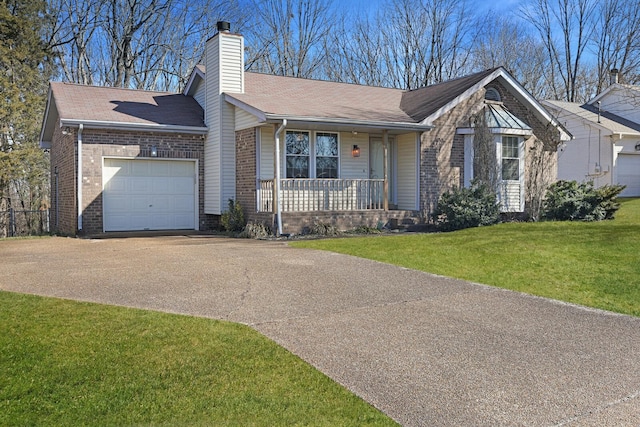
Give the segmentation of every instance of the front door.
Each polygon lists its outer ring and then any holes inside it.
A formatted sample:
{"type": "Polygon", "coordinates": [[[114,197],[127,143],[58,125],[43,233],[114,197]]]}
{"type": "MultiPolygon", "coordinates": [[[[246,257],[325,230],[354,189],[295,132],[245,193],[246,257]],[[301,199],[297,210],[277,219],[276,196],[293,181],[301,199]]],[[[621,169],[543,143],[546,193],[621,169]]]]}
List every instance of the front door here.
{"type": "MultiPolygon", "coordinates": [[[[378,137],[370,137],[369,162],[369,170],[370,168],[369,177],[371,179],[384,179],[384,150],[382,138],[378,137]]],[[[392,141],[389,137],[389,145],[387,150],[388,164],[387,173],[389,197],[389,203],[393,200],[392,170],[390,166],[393,164],[392,159],[392,141]]],[[[383,194],[381,191],[380,194],[376,196],[376,202],[381,204],[383,201],[383,194]]]]}

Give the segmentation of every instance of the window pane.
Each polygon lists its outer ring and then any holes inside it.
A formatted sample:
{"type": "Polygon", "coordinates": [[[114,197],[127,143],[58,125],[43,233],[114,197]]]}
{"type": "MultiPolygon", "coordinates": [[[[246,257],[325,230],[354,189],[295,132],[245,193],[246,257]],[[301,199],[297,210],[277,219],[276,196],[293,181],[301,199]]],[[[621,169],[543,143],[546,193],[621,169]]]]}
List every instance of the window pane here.
{"type": "Polygon", "coordinates": [[[338,157],[316,157],[316,178],[337,178],[338,170],[338,157]]]}
{"type": "Polygon", "coordinates": [[[309,178],[309,157],[305,156],[286,156],[286,174],[287,178],[309,178]]]}
{"type": "Polygon", "coordinates": [[[518,137],[503,137],[502,146],[502,154],[503,158],[519,158],[518,141],[518,137]]]}
{"type": "Polygon", "coordinates": [[[338,141],[337,134],[327,133],[316,133],[316,156],[325,157],[335,156],[336,158],[338,155],[338,141]]]}
{"type": "Polygon", "coordinates": [[[519,180],[519,159],[502,159],[502,180],[519,180]]]}
{"type": "Polygon", "coordinates": [[[310,154],[309,145],[309,135],[307,132],[303,132],[287,131],[286,136],[286,155],[303,155],[307,156],[310,154]]]}

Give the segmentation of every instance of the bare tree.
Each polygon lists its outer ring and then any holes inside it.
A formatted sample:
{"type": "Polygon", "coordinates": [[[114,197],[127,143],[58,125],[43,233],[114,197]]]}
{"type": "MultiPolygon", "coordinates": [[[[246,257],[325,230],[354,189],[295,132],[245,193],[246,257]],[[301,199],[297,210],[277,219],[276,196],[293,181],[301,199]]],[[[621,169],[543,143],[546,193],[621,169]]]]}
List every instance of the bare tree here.
{"type": "Polygon", "coordinates": [[[542,42],[545,46],[549,60],[549,77],[546,82],[551,88],[555,99],[564,99],[571,102],[580,101],[579,94],[581,93],[580,78],[586,76],[583,72],[584,62],[584,53],[589,41],[588,32],[593,24],[594,12],[597,4],[596,0],[536,0],[521,9],[521,15],[535,27],[542,42]],[[560,39],[560,44],[556,41],[560,39]]]}
{"type": "Polygon", "coordinates": [[[252,0],[252,8],[254,12],[253,25],[250,32],[247,36],[250,41],[247,62],[247,67],[252,70],[285,76],[306,77],[315,77],[319,75],[326,59],[325,41],[328,36],[328,29],[333,19],[332,0],[252,0]]]}
{"type": "Polygon", "coordinates": [[[526,26],[503,16],[496,15],[490,12],[482,19],[485,23],[483,32],[479,37],[473,48],[473,63],[475,69],[488,69],[502,66],[534,96],[538,98],[545,98],[549,96],[547,91],[548,87],[545,83],[545,72],[548,68],[548,58],[546,54],[544,45],[535,37],[527,32],[526,26]]]}
{"type": "Polygon", "coordinates": [[[597,57],[597,82],[596,93],[601,92],[609,83],[609,71],[614,68],[618,69],[625,82],[632,84],[640,83],[640,2],[624,0],[612,0],[601,3],[592,38],[595,53],[597,57]]]}
{"type": "Polygon", "coordinates": [[[189,3],[176,0],[48,0],[49,9],[54,16],[54,24],[48,36],[51,45],[57,53],[64,80],[84,84],[92,84],[146,89],[175,90],[183,87],[193,67],[201,58],[206,39],[213,34],[216,20],[231,20],[237,30],[241,30],[247,19],[239,1],[205,0],[189,3]]]}

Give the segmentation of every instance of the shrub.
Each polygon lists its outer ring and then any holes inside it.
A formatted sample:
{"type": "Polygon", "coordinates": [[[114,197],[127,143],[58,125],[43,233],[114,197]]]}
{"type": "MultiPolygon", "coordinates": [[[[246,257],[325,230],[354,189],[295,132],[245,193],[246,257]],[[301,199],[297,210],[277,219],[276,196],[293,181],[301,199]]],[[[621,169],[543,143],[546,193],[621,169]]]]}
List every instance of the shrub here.
{"type": "Polygon", "coordinates": [[[442,194],[438,202],[438,204],[433,216],[438,228],[444,231],[450,231],[473,227],[496,224],[500,219],[500,213],[495,192],[487,185],[483,183],[474,182],[470,188],[461,188],[442,194]]]}
{"type": "Polygon", "coordinates": [[[315,222],[310,229],[310,234],[318,235],[323,236],[336,236],[340,234],[340,232],[336,226],[330,224],[319,222],[315,222]]]}
{"type": "Polygon", "coordinates": [[[269,227],[262,223],[248,223],[241,232],[238,237],[244,238],[261,239],[267,238],[271,235],[271,231],[269,227]]]}
{"type": "Polygon", "coordinates": [[[221,217],[221,223],[225,230],[231,232],[238,232],[242,231],[246,224],[243,210],[239,202],[235,202],[233,199],[229,199],[228,210],[223,213],[221,217]]]}
{"type": "Polygon", "coordinates": [[[597,189],[593,186],[592,182],[579,183],[575,181],[560,180],[550,186],[547,191],[545,199],[543,203],[542,218],[548,220],[567,221],[565,220],[598,221],[613,218],[620,206],[617,200],[617,195],[626,187],[621,185],[606,185],[597,189]]]}

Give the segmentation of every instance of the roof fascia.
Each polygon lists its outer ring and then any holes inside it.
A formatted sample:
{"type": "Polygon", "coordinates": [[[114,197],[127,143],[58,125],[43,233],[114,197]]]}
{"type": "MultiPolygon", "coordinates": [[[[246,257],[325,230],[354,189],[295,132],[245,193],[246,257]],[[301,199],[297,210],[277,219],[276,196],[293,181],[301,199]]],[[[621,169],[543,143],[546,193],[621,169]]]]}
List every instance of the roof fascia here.
{"type": "MultiPolygon", "coordinates": [[[[525,136],[529,136],[533,135],[533,131],[530,129],[525,129],[503,128],[489,128],[490,134],[514,135],[525,136]]],[[[457,134],[466,135],[471,135],[475,134],[476,128],[470,127],[472,128],[458,128],[456,131],[457,134]]]]}
{"type": "MultiPolygon", "coordinates": [[[[51,108],[51,103],[53,99],[52,95],[51,84],[49,84],[47,99],[43,121],[41,127],[39,146],[43,149],[51,149],[51,142],[53,131],[49,135],[48,129],[49,119],[51,108]]],[[[56,116],[57,114],[57,109],[54,102],[53,108],[56,110],[56,116]]]]}
{"type": "Polygon", "coordinates": [[[266,113],[242,101],[241,101],[229,94],[225,93],[225,101],[257,117],[260,122],[266,122],[266,113]]]}
{"type": "Polygon", "coordinates": [[[195,92],[196,79],[204,81],[205,77],[204,73],[196,66],[195,66],[187,83],[183,91],[183,94],[189,96],[193,96],[192,89],[192,85],[194,90],[195,92]]]}
{"type": "Polygon", "coordinates": [[[549,106],[549,108],[562,110],[562,112],[573,117],[584,124],[592,125],[596,128],[606,132],[608,132],[612,135],[616,134],[623,135],[633,135],[635,134],[630,134],[617,132],[601,123],[579,115],[562,107],[545,100],[542,103],[549,106]]]}
{"type": "Polygon", "coordinates": [[[427,131],[433,129],[434,126],[420,123],[398,122],[375,121],[357,120],[337,118],[326,118],[310,117],[286,115],[266,114],[267,121],[271,122],[278,123],[285,119],[290,124],[307,124],[333,126],[355,128],[371,128],[384,130],[409,131],[427,131]]]}
{"type": "Polygon", "coordinates": [[[434,121],[441,117],[457,106],[459,104],[470,97],[487,84],[499,76],[503,68],[499,68],[477,83],[469,88],[445,105],[429,116],[425,118],[422,122],[424,124],[432,125],[434,121]]]}
{"type": "Polygon", "coordinates": [[[208,131],[208,127],[206,127],[172,125],[152,124],[140,123],[122,122],[104,121],[86,120],[68,119],[60,118],[60,126],[66,126],[75,127],[82,124],[85,129],[95,129],[128,130],[154,131],[157,132],[169,132],[205,135],[208,131]]]}

